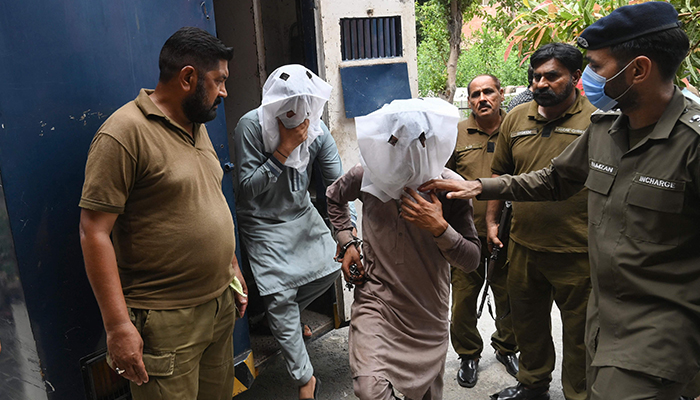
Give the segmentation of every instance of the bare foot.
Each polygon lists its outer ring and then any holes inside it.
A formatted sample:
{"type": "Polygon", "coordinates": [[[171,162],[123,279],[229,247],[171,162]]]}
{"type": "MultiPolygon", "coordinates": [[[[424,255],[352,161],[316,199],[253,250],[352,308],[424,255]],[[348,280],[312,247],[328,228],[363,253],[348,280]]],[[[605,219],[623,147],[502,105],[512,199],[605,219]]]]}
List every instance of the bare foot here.
{"type": "Polygon", "coordinates": [[[307,384],[303,385],[304,386],[299,387],[299,399],[313,399],[314,397],[314,392],[316,384],[316,380],[315,376],[312,376],[312,377],[307,384]]]}
{"type": "Polygon", "coordinates": [[[312,331],[308,325],[304,324],[303,325],[303,337],[305,338],[309,338],[313,335],[312,331]]]}

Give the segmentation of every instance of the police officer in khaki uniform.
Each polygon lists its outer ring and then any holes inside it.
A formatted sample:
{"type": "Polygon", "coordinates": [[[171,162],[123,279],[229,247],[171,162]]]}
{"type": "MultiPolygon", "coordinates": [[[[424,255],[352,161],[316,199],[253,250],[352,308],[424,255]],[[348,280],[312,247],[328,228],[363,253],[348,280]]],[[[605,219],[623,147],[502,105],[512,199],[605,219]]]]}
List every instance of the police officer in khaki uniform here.
{"type": "MultiPolygon", "coordinates": [[[[458,124],[458,136],[455,151],[447,166],[460,174],[464,179],[474,179],[492,176],[490,168],[501,123],[506,113],[500,108],[504,97],[500,82],[496,76],[486,74],[475,77],[468,85],[468,96],[471,112],[468,118],[458,124]]],[[[486,238],[486,202],[474,201],[474,220],[481,243],[481,263],[475,271],[467,273],[458,268],[451,267],[452,293],[452,318],[450,328],[451,343],[461,360],[457,378],[459,385],[470,388],[476,385],[478,364],[483,348],[483,342],[478,330],[476,312],[479,293],[484,283],[486,273],[484,260],[491,256],[486,238]]],[[[506,285],[507,271],[505,264],[506,255],[502,254],[495,263],[489,281],[494,297],[496,317],[496,330],[491,337],[491,344],[496,351],[496,359],[505,366],[508,373],[514,376],[518,373],[517,347],[511,325],[506,285]]]]}
{"type": "MultiPolygon", "coordinates": [[[[548,389],[556,359],[551,333],[551,307],[554,300],[561,311],[563,330],[562,382],[566,400],[582,400],[586,398],[584,333],[585,325],[585,311],[590,289],[590,276],[587,252],[587,234],[586,193],[582,192],[563,203],[513,203],[513,215],[508,253],[509,272],[508,285],[512,314],[512,324],[520,351],[520,370],[517,376],[519,385],[502,390],[496,398],[500,400],[523,399],[549,399],[548,389]]],[[[595,107],[574,88],[581,76],[582,54],[575,46],[559,43],[553,43],[541,47],[531,57],[533,72],[533,101],[516,107],[508,114],[503,122],[491,168],[493,175],[518,174],[543,169],[573,141],[585,132],[595,107]]],[[[502,201],[489,201],[487,219],[489,239],[496,245],[501,245],[496,235],[502,201]]]]}
{"type": "Polygon", "coordinates": [[[619,8],[586,29],[578,40],[579,45],[587,49],[588,66],[583,75],[584,89],[593,103],[602,110],[593,114],[590,129],[569,147],[546,168],[520,176],[455,183],[433,181],[420,189],[445,189],[453,192],[448,197],[472,197],[481,193],[481,197],[526,200],[562,200],[578,192],[584,186],[589,189],[589,244],[592,290],[588,307],[586,335],[589,392],[592,400],[621,400],[644,399],[677,400],[681,394],[694,396],[698,393],[684,393],[687,385],[700,370],[700,171],[700,107],[684,97],[673,83],[675,72],[688,52],[689,40],[679,27],[676,10],[666,2],[646,2],[619,8]],[[604,112],[615,107],[620,111],[604,112]]]}

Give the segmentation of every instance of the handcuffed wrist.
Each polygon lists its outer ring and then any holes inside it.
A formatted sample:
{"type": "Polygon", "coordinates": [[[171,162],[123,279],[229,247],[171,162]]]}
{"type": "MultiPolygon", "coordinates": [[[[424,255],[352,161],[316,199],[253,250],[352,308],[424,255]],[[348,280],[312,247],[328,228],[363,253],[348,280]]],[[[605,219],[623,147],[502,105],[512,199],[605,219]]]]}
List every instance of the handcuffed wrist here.
{"type": "Polygon", "coordinates": [[[342,246],[353,240],[352,229],[348,228],[348,229],[341,230],[336,233],[336,240],[339,245],[342,246]]]}

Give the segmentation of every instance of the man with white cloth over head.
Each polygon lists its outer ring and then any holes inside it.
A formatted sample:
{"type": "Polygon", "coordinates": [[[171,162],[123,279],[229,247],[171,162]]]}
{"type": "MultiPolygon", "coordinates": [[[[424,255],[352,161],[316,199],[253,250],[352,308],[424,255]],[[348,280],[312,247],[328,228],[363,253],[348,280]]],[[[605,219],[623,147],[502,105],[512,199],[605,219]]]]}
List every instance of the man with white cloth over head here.
{"type": "Polygon", "coordinates": [[[240,236],[245,247],[253,274],[266,308],[270,329],[280,345],[291,377],[299,387],[299,398],[315,398],[319,388],[303,339],[300,313],[315,299],[325,292],[339,276],[339,266],[333,262],[336,246],[327,227],[311,202],[308,189],[314,161],[318,162],[323,180],[328,186],[342,175],[342,166],[334,140],[320,118],[332,87],[301,65],[287,65],[279,68],[270,75],[263,88],[262,106],[243,115],[235,129],[236,176],[234,180],[240,236]]]}
{"type": "Polygon", "coordinates": [[[394,388],[412,400],[442,399],[444,364],[448,346],[450,274],[450,264],[469,272],[479,265],[480,243],[473,223],[471,202],[447,200],[443,195],[430,193],[423,197],[414,189],[434,176],[462,180],[459,175],[443,167],[453,151],[457,138],[458,109],[442,100],[428,98],[424,99],[397,100],[366,116],[355,118],[361,162],[327,189],[329,217],[336,231],[336,239],[344,252],[342,259],[342,269],[346,280],[356,284],[349,336],[349,354],[355,393],[362,400],[395,400],[394,388]],[[365,258],[361,260],[358,249],[360,241],[352,235],[351,217],[347,202],[356,199],[363,201],[363,250],[365,258]],[[356,264],[358,271],[350,272],[351,264],[356,264]]]}

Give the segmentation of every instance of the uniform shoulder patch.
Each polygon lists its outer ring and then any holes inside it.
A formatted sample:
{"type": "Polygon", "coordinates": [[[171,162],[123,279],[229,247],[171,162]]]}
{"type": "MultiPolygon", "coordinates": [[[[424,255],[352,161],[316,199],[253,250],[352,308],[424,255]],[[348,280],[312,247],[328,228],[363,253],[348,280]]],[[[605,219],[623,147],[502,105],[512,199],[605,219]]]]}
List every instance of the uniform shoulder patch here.
{"type": "Polygon", "coordinates": [[[603,111],[599,109],[598,109],[592,113],[590,118],[592,123],[593,122],[597,122],[605,118],[616,118],[620,116],[621,112],[618,110],[603,111]]]}

